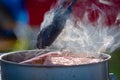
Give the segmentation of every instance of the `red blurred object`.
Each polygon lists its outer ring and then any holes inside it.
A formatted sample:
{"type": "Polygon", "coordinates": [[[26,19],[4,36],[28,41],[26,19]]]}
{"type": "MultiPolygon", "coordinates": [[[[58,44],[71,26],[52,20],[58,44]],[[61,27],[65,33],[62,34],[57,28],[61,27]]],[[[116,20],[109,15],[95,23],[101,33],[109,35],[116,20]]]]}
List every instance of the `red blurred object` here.
{"type": "Polygon", "coordinates": [[[29,17],[29,24],[35,27],[39,26],[42,21],[43,21],[44,13],[50,9],[51,5],[55,3],[57,1],[55,0],[26,0],[26,7],[28,11],[29,17]]]}
{"type": "Polygon", "coordinates": [[[73,12],[77,19],[77,17],[78,17],[82,19],[86,11],[88,14],[88,19],[89,19],[91,23],[93,23],[97,21],[101,14],[104,15],[105,24],[109,26],[110,26],[115,23],[117,17],[120,12],[120,0],[85,0],[87,1],[80,2],[76,4],[76,8],[75,6],[74,8],[76,12],[73,12]]]}
{"type": "MultiPolygon", "coordinates": [[[[100,11],[96,9],[97,10],[94,10],[90,9],[93,3],[94,4],[99,8],[99,9],[103,11],[106,17],[105,19],[105,23],[110,26],[110,25],[114,24],[115,21],[117,16],[120,11],[120,0],[84,0],[86,1],[82,0],[84,1],[78,1],[78,2],[73,9],[74,9],[73,12],[77,17],[82,18],[86,10],[87,12],[88,10],[88,17],[91,22],[95,22],[99,17],[100,11]],[[113,3],[109,5],[109,4],[106,3],[113,3]]],[[[51,5],[56,3],[57,0],[26,0],[26,5],[29,15],[29,20],[30,20],[29,24],[33,26],[39,26],[43,20],[44,14],[46,11],[50,10],[51,5]]]]}
{"type": "Polygon", "coordinates": [[[97,10],[90,10],[88,16],[88,17],[91,22],[95,22],[99,17],[99,11],[97,10]]]}

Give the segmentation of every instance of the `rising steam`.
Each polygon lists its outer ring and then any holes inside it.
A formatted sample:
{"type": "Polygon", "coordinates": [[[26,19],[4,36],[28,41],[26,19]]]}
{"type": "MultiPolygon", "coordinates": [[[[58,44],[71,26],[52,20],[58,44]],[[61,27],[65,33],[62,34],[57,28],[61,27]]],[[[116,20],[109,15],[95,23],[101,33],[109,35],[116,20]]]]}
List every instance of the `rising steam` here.
{"type": "MultiPolygon", "coordinates": [[[[89,7],[93,9],[94,10],[98,10],[99,12],[99,18],[93,23],[91,23],[88,17],[88,13],[89,14],[86,10],[82,19],[80,19],[74,15],[71,15],[71,16],[67,21],[66,25],[63,31],[62,32],[51,46],[47,48],[53,48],[59,50],[68,50],[73,52],[90,53],[94,53],[99,54],[104,52],[109,53],[113,52],[113,51],[119,47],[120,47],[120,25],[119,25],[115,23],[109,26],[105,24],[106,15],[105,15],[104,11],[103,11],[98,7],[94,4],[91,4],[93,5],[89,7]]],[[[54,15],[54,9],[51,9],[50,11],[46,13],[45,18],[42,24],[43,25],[47,25],[51,22],[54,15]]],[[[120,15],[118,13],[118,17],[117,15],[116,20],[118,20],[120,19],[120,15]]]]}

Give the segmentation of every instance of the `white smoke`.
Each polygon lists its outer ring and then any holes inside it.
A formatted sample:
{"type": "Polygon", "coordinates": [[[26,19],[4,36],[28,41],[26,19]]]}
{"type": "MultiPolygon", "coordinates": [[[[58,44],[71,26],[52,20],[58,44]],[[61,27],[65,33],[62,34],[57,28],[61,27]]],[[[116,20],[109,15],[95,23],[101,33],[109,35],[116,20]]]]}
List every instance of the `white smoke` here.
{"type": "MultiPolygon", "coordinates": [[[[91,8],[99,11],[99,17],[95,23],[94,24],[89,21],[88,16],[88,12],[86,11],[84,15],[83,19],[79,19],[77,18],[73,15],[68,19],[65,27],[61,34],[58,37],[50,47],[47,48],[53,48],[57,50],[68,50],[73,52],[86,53],[93,53],[97,54],[104,53],[110,53],[114,51],[116,49],[120,47],[120,25],[112,24],[114,25],[108,26],[105,23],[106,14],[105,16],[105,14],[101,9],[94,4],[91,7],[91,8]]],[[[45,21],[44,20],[43,24],[47,22],[51,22],[52,19],[54,15],[54,10],[51,10],[50,13],[46,14],[45,21]],[[52,18],[50,19],[48,21],[48,18],[52,18]],[[50,16],[52,17],[47,17],[50,16]]],[[[119,16],[115,19],[118,20],[119,16]]]]}

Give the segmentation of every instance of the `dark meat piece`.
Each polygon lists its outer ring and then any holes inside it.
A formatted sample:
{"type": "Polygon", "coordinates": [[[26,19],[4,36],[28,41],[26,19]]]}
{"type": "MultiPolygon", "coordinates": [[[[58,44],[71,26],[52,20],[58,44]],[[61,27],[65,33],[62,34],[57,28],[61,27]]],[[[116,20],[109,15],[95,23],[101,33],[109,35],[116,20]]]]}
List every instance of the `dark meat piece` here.
{"type": "Polygon", "coordinates": [[[63,29],[65,25],[66,21],[69,17],[69,16],[72,11],[72,7],[76,2],[78,0],[72,0],[71,4],[70,4],[66,10],[64,10],[64,6],[66,5],[66,1],[64,2],[62,6],[55,11],[55,14],[53,20],[51,24],[45,27],[43,27],[43,28],[38,35],[37,42],[37,48],[42,49],[46,48],[46,47],[51,45],[61,32],[63,29]]]}

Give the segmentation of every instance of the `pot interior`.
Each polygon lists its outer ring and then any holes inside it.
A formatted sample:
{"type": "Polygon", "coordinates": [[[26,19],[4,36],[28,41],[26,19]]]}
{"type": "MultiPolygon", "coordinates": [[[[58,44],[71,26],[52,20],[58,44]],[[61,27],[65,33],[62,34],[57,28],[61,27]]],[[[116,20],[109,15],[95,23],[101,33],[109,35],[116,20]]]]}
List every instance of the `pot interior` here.
{"type": "MultiPolygon", "coordinates": [[[[1,56],[1,60],[3,60],[9,62],[13,62],[18,63],[32,58],[36,56],[38,56],[42,54],[44,54],[48,52],[51,52],[51,50],[47,50],[41,49],[43,50],[28,50],[22,51],[12,52],[4,54],[1,56]]],[[[109,60],[111,57],[110,55],[106,54],[101,54],[100,53],[99,58],[103,59],[103,61],[109,60]]],[[[80,55],[81,56],[82,55],[82,57],[88,55],[86,56],[91,56],[91,53],[90,55],[88,54],[84,54],[86,53],[80,55]]],[[[92,56],[94,56],[93,53],[92,56]]],[[[76,55],[78,55],[77,53],[76,55]]],[[[95,56],[96,56],[96,55],[95,54],[95,56]]]]}

